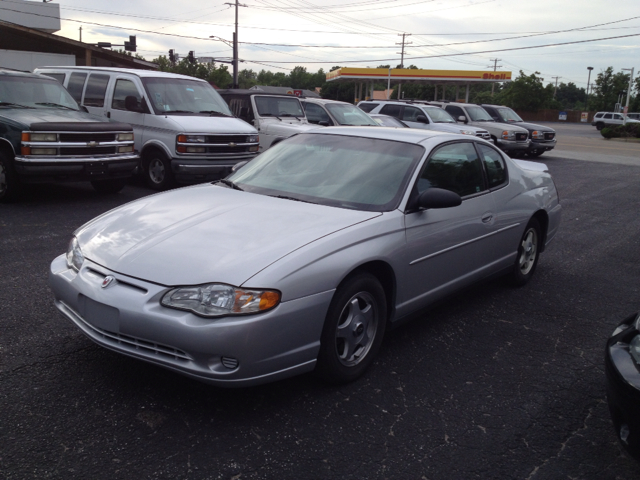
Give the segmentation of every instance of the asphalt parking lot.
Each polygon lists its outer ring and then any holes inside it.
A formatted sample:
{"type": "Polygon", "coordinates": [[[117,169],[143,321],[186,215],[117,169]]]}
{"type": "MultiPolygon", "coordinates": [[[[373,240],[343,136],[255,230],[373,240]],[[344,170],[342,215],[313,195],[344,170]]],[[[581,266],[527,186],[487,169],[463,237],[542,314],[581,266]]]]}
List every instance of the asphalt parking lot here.
{"type": "Polygon", "coordinates": [[[46,283],[50,260],[65,251],[73,229],[109,209],[153,192],[134,182],[117,195],[100,196],[87,184],[31,188],[20,203],[0,205],[0,479],[427,479],[639,479],[640,466],[623,454],[610,421],[605,397],[603,356],[605,341],[619,320],[640,308],[640,144],[605,142],[592,126],[550,124],[558,129],[560,140],[557,149],[536,159],[547,164],[557,184],[564,210],[560,234],[542,256],[534,279],[524,288],[512,289],[499,280],[476,286],[419,315],[411,322],[389,333],[376,362],[363,378],[344,387],[327,386],[309,375],[255,388],[234,390],[217,389],[100,348],[56,312],[46,283]]]}

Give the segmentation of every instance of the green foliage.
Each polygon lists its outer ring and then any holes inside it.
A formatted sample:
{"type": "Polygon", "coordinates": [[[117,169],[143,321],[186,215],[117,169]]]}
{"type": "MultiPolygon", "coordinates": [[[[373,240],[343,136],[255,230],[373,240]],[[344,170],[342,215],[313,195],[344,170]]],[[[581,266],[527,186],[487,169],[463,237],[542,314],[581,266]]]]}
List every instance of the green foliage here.
{"type": "MultiPolygon", "coordinates": [[[[614,73],[613,67],[609,67],[604,71],[599,73],[595,81],[595,85],[593,88],[593,96],[590,92],[589,103],[590,110],[605,111],[613,111],[616,103],[617,103],[621,92],[627,90],[629,82],[629,74],[622,72],[614,73]]],[[[622,102],[626,103],[626,94],[622,102]]]]}
{"type": "Polygon", "coordinates": [[[526,76],[522,70],[519,75],[514,81],[506,84],[501,92],[495,96],[495,103],[509,106],[513,109],[534,112],[545,107],[550,103],[553,98],[553,86],[549,84],[546,88],[543,84],[543,78],[539,77],[540,73],[536,72],[530,75],[526,76]]]}
{"type": "Polygon", "coordinates": [[[630,124],[605,127],[600,131],[602,136],[607,139],[616,138],[640,138],[640,124],[630,123],[630,124]]]}
{"type": "Polygon", "coordinates": [[[238,85],[240,89],[248,89],[256,85],[257,85],[257,76],[259,75],[252,70],[248,69],[243,69],[238,72],[238,85]]]}
{"type": "Polygon", "coordinates": [[[550,108],[556,108],[562,110],[583,110],[586,93],[586,88],[578,88],[574,83],[570,82],[568,84],[562,83],[559,84],[555,97],[555,102],[558,106],[550,108]]]}
{"type": "Polygon", "coordinates": [[[233,79],[226,65],[222,65],[217,68],[215,63],[193,64],[189,62],[187,58],[182,59],[179,63],[172,65],[166,56],[160,56],[152,61],[158,65],[160,71],[168,72],[186,75],[202,79],[207,81],[215,85],[220,88],[228,88],[232,85],[233,79]]]}

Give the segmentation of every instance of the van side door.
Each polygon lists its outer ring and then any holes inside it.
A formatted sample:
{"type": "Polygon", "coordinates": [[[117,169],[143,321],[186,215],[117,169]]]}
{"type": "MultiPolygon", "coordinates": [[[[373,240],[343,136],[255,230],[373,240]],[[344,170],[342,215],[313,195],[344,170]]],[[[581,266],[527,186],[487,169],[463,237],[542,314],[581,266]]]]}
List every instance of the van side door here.
{"type": "Polygon", "coordinates": [[[103,117],[108,117],[105,102],[107,92],[107,88],[111,79],[111,75],[107,73],[97,73],[93,72],[90,73],[85,85],[82,101],[82,105],[84,105],[90,113],[96,116],[103,117]]]}
{"type": "Polygon", "coordinates": [[[106,110],[109,117],[114,120],[132,125],[134,132],[135,150],[142,151],[145,120],[147,115],[150,111],[144,95],[143,94],[144,90],[139,79],[135,76],[123,75],[116,75],[108,90],[106,110]]]}

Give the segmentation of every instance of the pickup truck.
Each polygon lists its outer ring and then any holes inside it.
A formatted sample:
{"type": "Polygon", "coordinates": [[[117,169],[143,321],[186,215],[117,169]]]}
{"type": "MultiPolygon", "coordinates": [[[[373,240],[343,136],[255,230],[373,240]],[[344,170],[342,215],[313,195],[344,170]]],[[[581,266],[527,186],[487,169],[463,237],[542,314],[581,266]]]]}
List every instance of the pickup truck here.
{"type": "Polygon", "coordinates": [[[0,69],[0,202],[13,200],[19,195],[22,183],[33,183],[77,181],[89,181],[99,193],[114,193],[121,190],[138,165],[139,156],[134,150],[134,134],[131,125],[97,118],[83,110],[61,85],[55,80],[46,76],[4,69],[0,69]]]}
{"type": "Polygon", "coordinates": [[[227,103],[234,115],[252,125],[259,131],[259,152],[263,151],[294,134],[318,128],[318,126],[309,124],[306,117],[305,112],[298,98],[292,95],[282,95],[261,93],[255,90],[232,89],[218,90],[218,92],[227,103]]]}

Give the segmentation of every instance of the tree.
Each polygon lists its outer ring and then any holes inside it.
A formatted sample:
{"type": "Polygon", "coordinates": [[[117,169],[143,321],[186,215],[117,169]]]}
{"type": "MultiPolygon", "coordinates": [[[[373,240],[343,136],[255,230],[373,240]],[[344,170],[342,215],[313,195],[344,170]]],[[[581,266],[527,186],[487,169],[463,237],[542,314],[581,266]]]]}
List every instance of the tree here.
{"type": "Polygon", "coordinates": [[[248,89],[256,85],[257,85],[257,79],[258,75],[253,70],[249,69],[243,69],[238,72],[238,84],[239,88],[244,89],[248,89]]]}
{"type": "Polygon", "coordinates": [[[232,84],[233,79],[226,65],[222,65],[217,68],[215,63],[190,63],[186,57],[175,65],[170,62],[166,56],[161,56],[151,61],[158,64],[159,70],[162,71],[181,74],[203,79],[211,83],[220,88],[229,88],[232,84]]]}
{"type": "Polygon", "coordinates": [[[629,82],[629,74],[622,72],[614,73],[613,67],[608,67],[606,70],[599,73],[595,81],[595,85],[593,89],[593,94],[590,94],[589,101],[589,107],[591,110],[612,111],[621,97],[621,92],[625,92],[623,103],[626,101],[626,92],[629,82]]]}
{"type": "Polygon", "coordinates": [[[513,81],[507,84],[500,93],[494,96],[494,103],[506,105],[514,109],[534,112],[550,103],[553,97],[553,87],[550,83],[546,88],[543,84],[544,79],[538,76],[541,72],[535,72],[527,77],[521,69],[518,77],[513,81]]]}

